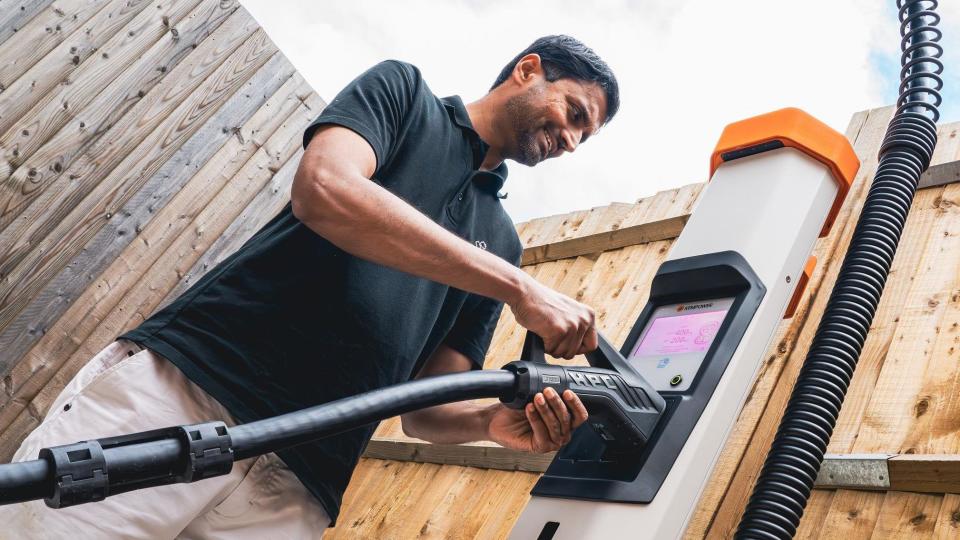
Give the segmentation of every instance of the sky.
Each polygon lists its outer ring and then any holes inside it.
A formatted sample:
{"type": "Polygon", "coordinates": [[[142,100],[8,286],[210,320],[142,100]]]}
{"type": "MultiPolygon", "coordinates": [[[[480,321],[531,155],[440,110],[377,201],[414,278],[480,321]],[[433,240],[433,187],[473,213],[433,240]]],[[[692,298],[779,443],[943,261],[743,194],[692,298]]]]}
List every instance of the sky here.
{"type": "MultiPolygon", "coordinates": [[[[437,96],[460,95],[466,103],[482,97],[505,64],[538,37],[551,34],[569,34],[595,50],[612,68],[620,84],[621,109],[615,118],[576,152],[530,167],[510,162],[504,205],[515,222],[620,202],[632,202],[662,190],[707,180],[709,156],[725,124],[783,107],[799,107],[843,133],[853,113],[895,102],[899,72],[899,27],[894,0],[594,0],[525,1],[521,0],[327,0],[240,0],[245,7],[321,97],[329,101],[356,76],[383,59],[398,59],[417,65],[429,87],[437,96]]],[[[960,89],[950,83],[960,71],[960,0],[944,0],[940,5],[947,71],[941,122],[960,121],[960,89]]]]}

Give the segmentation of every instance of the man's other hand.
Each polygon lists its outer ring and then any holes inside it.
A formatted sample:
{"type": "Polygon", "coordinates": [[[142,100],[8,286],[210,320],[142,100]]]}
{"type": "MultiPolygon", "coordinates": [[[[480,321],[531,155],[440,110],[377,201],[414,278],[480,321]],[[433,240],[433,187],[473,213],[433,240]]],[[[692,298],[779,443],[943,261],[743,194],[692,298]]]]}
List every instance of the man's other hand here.
{"type": "Polygon", "coordinates": [[[569,359],[597,348],[598,342],[594,313],[591,308],[532,279],[525,280],[525,285],[518,299],[508,302],[518,323],[543,338],[545,351],[555,357],[569,359]]]}
{"type": "Polygon", "coordinates": [[[586,408],[573,391],[565,390],[562,398],[553,388],[548,388],[542,393],[535,394],[534,401],[522,410],[511,409],[499,403],[491,406],[491,414],[488,429],[488,439],[510,449],[540,453],[555,451],[570,441],[573,431],[587,419],[588,415],[586,408]]]}

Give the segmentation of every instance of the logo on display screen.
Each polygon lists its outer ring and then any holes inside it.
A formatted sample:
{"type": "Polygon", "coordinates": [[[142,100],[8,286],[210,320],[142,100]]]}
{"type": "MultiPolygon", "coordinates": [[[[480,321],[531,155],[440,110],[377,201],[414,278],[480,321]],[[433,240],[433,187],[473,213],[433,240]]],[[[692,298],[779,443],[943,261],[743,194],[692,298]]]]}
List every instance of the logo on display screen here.
{"type": "Polygon", "coordinates": [[[709,303],[704,303],[687,305],[681,304],[677,306],[676,311],[679,312],[712,307],[715,305],[711,302],[709,303]]]}

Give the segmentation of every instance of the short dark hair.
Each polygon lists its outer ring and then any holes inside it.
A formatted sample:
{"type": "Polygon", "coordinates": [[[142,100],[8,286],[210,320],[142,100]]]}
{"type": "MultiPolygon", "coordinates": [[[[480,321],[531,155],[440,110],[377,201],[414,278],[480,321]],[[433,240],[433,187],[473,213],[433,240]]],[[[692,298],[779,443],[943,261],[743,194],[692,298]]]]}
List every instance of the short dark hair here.
{"type": "Polygon", "coordinates": [[[567,78],[597,83],[606,93],[607,112],[604,124],[614,117],[620,105],[618,83],[610,67],[591,49],[575,38],[565,35],[551,35],[539,38],[519,54],[503,68],[491,89],[491,91],[507,80],[520,59],[529,54],[534,53],[539,54],[546,79],[551,82],[563,78],[567,78]]]}

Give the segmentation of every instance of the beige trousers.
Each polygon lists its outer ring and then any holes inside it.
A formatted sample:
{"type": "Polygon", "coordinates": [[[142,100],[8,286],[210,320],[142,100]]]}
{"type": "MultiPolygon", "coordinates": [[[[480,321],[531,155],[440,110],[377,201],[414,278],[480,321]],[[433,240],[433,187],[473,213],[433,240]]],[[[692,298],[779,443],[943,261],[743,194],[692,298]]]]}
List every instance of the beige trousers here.
{"type": "MultiPolygon", "coordinates": [[[[0,538],[86,539],[103,538],[169,539],[173,538],[272,539],[320,538],[330,521],[323,508],[275,454],[236,462],[230,474],[187,484],[175,484],[109,496],[105,501],[55,510],[38,501],[0,507],[0,538]]],[[[122,339],[107,346],[80,370],[52,405],[41,425],[28,435],[13,458],[13,462],[36,459],[41,448],[79,441],[209,420],[223,420],[228,426],[236,423],[223,406],[190,381],[174,365],[158,354],[122,339]]]]}

